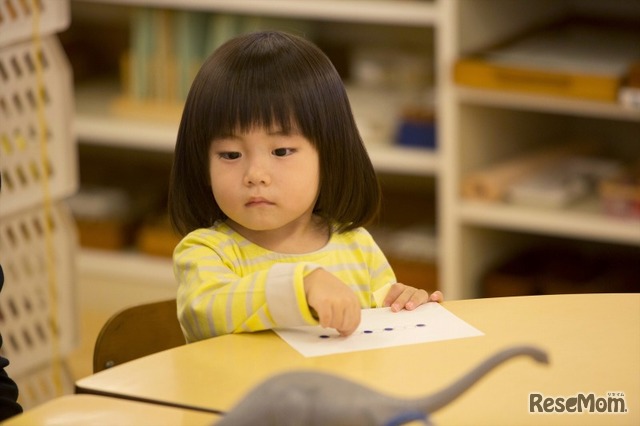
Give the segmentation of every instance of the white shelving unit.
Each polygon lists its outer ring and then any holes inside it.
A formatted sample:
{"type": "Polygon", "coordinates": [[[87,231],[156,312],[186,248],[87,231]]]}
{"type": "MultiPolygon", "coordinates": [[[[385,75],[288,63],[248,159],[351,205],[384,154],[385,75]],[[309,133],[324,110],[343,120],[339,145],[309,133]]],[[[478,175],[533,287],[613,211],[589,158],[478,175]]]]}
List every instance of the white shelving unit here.
{"type": "MultiPolygon", "coordinates": [[[[614,12],[640,19],[640,7],[623,0],[604,2],[593,0],[458,0],[408,1],[279,0],[275,1],[245,0],[208,1],[202,0],[101,0],[93,3],[190,9],[203,11],[285,17],[320,21],[429,28],[434,32],[434,62],[438,127],[438,147],[436,151],[402,148],[389,145],[371,145],[369,149],[375,167],[381,171],[419,176],[434,176],[438,207],[438,263],[440,286],[450,300],[477,296],[482,273],[493,262],[534,240],[549,238],[564,238],[590,243],[605,243],[623,247],[640,248],[640,223],[636,220],[620,220],[602,215],[593,199],[566,210],[553,210],[466,201],[460,195],[460,182],[466,174],[510,153],[518,152],[547,138],[562,135],[582,136],[597,133],[609,137],[622,149],[640,155],[640,111],[605,103],[473,89],[457,86],[452,80],[452,67],[457,57],[519,34],[524,30],[575,11],[614,12]]],[[[166,152],[172,152],[178,123],[161,124],[148,123],[111,116],[104,108],[104,95],[78,91],[76,129],[79,140],[87,143],[166,152]]],[[[110,265],[124,264],[137,266],[122,269],[152,269],[144,258],[126,253],[121,258],[109,256],[110,265]]],[[[97,269],[103,258],[99,252],[93,252],[82,259],[97,269]]]]}
{"type": "MultiPolygon", "coordinates": [[[[442,153],[445,162],[440,167],[449,171],[444,177],[451,192],[447,196],[444,240],[445,252],[444,269],[449,287],[454,288],[453,297],[472,297],[478,294],[482,276],[491,265],[536,242],[562,239],[588,245],[606,244],[612,247],[637,250],[640,265],[640,222],[636,219],[622,219],[604,215],[597,199],[588,199],[564,209],[550,209],[465,200],[460,195],[460,183],[467,174],[501,159],[548,141],[604,139],[606,143],[640,159],[640,110],[627,109],[616,104],[520,93],[511,93],[463,87],[453,84],[451,88],[451,99],[440,104],[447,112],[450,126],[445,129],[445,144],[449,154],[442,153]]],[[[452,26],[455,33],[456,57],[487,47],[519,34],[524,30],[560,17],[567,13],[592,13],[598,16],[634,17],[640,23],[640,5],[622,1],[602,2],[583,0],[548,1],[544,0],[524,1],[493,0],[489,1],[460,0],[456,2],[452,26]]]]}

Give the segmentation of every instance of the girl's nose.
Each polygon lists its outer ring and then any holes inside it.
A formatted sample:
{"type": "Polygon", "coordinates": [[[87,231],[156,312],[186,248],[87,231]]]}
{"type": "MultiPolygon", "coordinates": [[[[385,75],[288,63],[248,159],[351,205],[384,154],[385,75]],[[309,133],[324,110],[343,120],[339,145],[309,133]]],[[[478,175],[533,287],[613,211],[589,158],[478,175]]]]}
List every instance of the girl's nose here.
{"type": "Polygon", "coordinates": [[[269,185],[271,181],[270,175],[265,167],[259,164],[252,163],[249,166],[245,174],[244,180],[246,185],[250,186],[257,185],[269,185]]]}

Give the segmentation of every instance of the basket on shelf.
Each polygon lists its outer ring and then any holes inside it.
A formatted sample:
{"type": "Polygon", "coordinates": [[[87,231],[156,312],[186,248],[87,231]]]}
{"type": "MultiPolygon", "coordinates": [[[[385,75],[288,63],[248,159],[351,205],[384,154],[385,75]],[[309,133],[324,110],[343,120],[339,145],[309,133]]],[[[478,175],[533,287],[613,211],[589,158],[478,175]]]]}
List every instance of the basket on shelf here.
{"type": "Polygon", "coordinates": [[[74,347],[78,339],[75,300],[73,288],[77,239],[72,217],[67,207],[61,203],[55,203],[48,218],[40,205],[3,218],[0,224],[0,250],[5,282],[0,299],[0,325],[3,337],[2,355],[10,360],[10,372],[12,376],[19,377],[51,360],[51,354],[55,352],[62,356],[68,354],[74,347]],[[51,229],[51,251],[45,233],[48,221],[51,229]],[[50,283],[52,279],[56,282],[55,295],[51,295],[50,283]],[[55,314],[55,326],[51,327],[51,314],[55,314]]]}
{"type": "Polygon", "coordinates": [[[44,104],[44,120],[46,124],[47,166],[42,166],[40,139],[41,120],[36,99],[39,79],[34,65],[38,58],[33,43],[25,41],[0,48],[0,67],[4,81],[0,87],[0,168],[3,178],[2,189],[0,193],[0,218],[41,203],[43,199],[43,180],[47,179],[51,199],[59,199],[76,192],[78,182],[76,160],[76,152],[72,132],[73,92],[71,70],[60,44],[54,35],[42,40],[42,81],[44,104]]]}
{"type": "Polygon", "coordinates": [[[37,13],[39,21],[38,24],[38,31],[41,36],[58,32],[68,27],[70,21],[69,4],[69,0],[5,0],[0,3],[0,43],[0,47],[22,40],[29,39],[32,35],[34,30],[33,25],[33,16],[37,13]]]}
{"type": "Polygon", "coordinates": [[[62,199],[74,193],[78,186],[77,157],[74,135],[72,131],[73,87],[71,67],[55,33],[66,29],[70,21],[69,0],[5,0],[0,3],[0,173],[3,179],[0,194],[0,259],[5,279],[0,300],[0,329],[4,338],[0,353],[11,362],[6,371],[19,387],[19,401],[25,410],[63,393],[72,393],[72,383],[68,371],[58,362],[78,344],[78,325],[75,301],[75,265],[77,236],[71,214],[62,199]]]}

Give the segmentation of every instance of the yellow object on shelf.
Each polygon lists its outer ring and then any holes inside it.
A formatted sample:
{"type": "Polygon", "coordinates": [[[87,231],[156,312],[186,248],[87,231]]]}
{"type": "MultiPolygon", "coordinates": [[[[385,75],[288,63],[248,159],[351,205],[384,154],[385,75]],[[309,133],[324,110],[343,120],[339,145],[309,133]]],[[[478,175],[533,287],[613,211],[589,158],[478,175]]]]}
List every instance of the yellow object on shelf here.
{"type": "Polygon", "coordinates": [[[494,48],[458,59],[454,67],[454,79],[458,84],[482,88],[578,98],[597,101],[617,102],[618,92],[633,62],[640,58],[640,31],[623,23],[592,21],[573,19],[534,32],[494,48]]]}
{"type": "Polygon", "coordinates": [[[171,258],[174,249],[179,242],[181,238],[177,233],[173,231],[169,222],[168,216],[164,215],[153,220],[148,220],[139,230],[136,241],[136,245],[139,250],[144,253],[157,256],[162,256],[171,258]]]}
{"type": "Polygon", "coordinates": [[[113,99],[111,103],[111,111],[115,116],[146,121],[157,121],[167,123],[173,123],[178,124],[182,115],[183,103],[176,101],[137,100],[126,95],[122,95],[113,99]]]}
{"type": "Polygon", "coordinates": [[[476,58],[467,58],[459,60],[455,65],[454,78],[457,83],[480,88],[509,91],[524,92],[545,95],[560,96],[600,101],[616,102],[621,80],[616,77],[596,75],[586,75],[522,68],[501,64],[495,64],[481,56],[476,58]]]}

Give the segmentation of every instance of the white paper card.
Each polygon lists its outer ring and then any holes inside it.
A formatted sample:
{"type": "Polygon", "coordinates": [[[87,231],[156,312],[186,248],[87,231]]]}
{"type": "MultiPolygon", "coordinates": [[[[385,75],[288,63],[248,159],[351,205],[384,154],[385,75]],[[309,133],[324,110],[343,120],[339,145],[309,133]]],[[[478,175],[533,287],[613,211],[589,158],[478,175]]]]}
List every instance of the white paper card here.
{"type": "Polygon", "coordinates": [[[361,323],[352,335],[345,337],[340,336],[338,332],[332,329],[326,329],[319,326],[306,326],[278,329],[274,330],[280,337],[305,357],[310,357],[357,351],[437,341],[485,335],[447,310],[438,303],[427,303],[411,311],[404,310],[397,312],[392,312],[390,308],[362,309],[361,323]]]}

